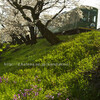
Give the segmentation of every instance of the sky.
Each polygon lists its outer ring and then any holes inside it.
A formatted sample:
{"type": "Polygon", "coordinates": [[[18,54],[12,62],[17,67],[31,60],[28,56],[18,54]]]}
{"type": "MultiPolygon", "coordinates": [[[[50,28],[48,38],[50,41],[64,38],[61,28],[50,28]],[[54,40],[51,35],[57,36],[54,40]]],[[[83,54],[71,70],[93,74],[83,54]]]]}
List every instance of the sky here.
{"type": "Polygon", "coordinates": [[[98,10],[98,23],[97,28],[100,28],[100,0],[80,0],[80,4],[85,5],[87,5],[92,6],[98,8],[99,12],[98,10]]]}

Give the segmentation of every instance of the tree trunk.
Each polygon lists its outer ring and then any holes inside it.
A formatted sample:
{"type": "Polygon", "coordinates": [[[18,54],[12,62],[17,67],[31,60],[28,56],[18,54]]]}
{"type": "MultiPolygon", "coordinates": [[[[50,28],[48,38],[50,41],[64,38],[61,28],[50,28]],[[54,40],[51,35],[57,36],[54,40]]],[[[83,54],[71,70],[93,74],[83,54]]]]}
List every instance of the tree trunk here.
{"type": "Polygon", "coordinates": [[[30,26],[29,27],[31,38],[31,44],[36,44],[37,43],[36,39],[36,35],[34,33],[34,27],[30,26]]]}
{"type": "Polygon", "coordinates": [[[18,45],[19,44],[23,44],[22,40],[21,40],[17,37],[15,37],[15,39],[18,45]]]}
{"type": "Polygon", "coordinates": [[[26,42],[26,38],[21,34],[20,33],[21,41],[22,39],[25,44],[26,42]]]}
{"type": "Polygon", "coordinates": [[[31,41],[28,34],[27,36],[26,34],[26,41],[27,39],[26,43],[27,45],[31,43],[31,41]]]}
{"type": "Polygon", "coordinates": [[[12,35],[10,35],[12,39],[12,40],[11,44],[15,45],[16,44],[15,40],[12,35]]]}
{"type": "Polygon", "coordinates": [[[13,36],[12,34],[13,40],[14,38],[18,45],[19,44],[23,44],[22,40],[18,38],[16,34],[13,34],[13,36]]]}
{"type": "Polygon", "coordinates": [[[59,38],[56,37],[55,34],[52,33],[46,26],[41,23],[41,21],[38,21],[36,25],[43,36],[44,37],[48,40],[47,41],[53,45],[57,44],[61,42],[59,39],[59,38]]]}

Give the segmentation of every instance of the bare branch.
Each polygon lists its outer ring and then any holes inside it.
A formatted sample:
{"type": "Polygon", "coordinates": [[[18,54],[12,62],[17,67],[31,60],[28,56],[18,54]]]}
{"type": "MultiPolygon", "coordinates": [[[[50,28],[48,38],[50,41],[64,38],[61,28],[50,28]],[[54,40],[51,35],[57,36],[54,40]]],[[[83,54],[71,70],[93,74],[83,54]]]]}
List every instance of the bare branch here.
{"type": "Polygon", "coordinates": [[[30,6],[24,5],[26,6],[22,6],[21,9],[28,9],[26,10],[34,11],[34,8],[30,6]]]}
{"type": "Polygon", "coordinates": [[[26,15],[24,11],[22,10],[25,9],[30,9],[31,8],[32,10],[32,7],[26,6],[20,7],[22,6],[17,3],[17,0],[16,1],[12,3],[8,0],[7,0],[8,2],[9,3],[14,6],[17,8],[15,9],[18,9],[22,15],[24,19],[30,22],[32,22],[32,20],[28,17],[26,15]]]}
{"type": "Polygon", "coordinates": [[[19,0],[19,4],[21,4],[22,0],[19,0]]]}
{"type": "Polygon", "coordinates": [[[37,3],[35,7],[34,8],[35,12],[37,9],[39,13],[41,12],[44,5],[44,1],[42,0],[41,1],[37,1],[37,3]]]}
{"type": "Polygon", "coordinates": [[[45,26],[47,27],[50,22],[54,19],[62,12],[65,7],[65,5],[59,12],[54,15],[51,19],[47,21],[45,26]]]}
{"type": "Polygon", "coordinates": [[[41,12],[45,11],[46,10],[55,6],[59,1],[60,0],[57,0],[55,3],[48,7],[44,8],[41,12]]]}
{"type": "Polygon", "coordinates": [[[15,8],[16,8],[16,6],[12,4],[14,3],[11,2],[11,0],[7,0],[8,3],[15,8]]]}
{"type": "Polygon", "coordinates": [[[26,15],[22,9],[18,11],[22,12],[21,13],[24,19],[30,22],[32,22],[32,20],[28,17],[26,15]]]}

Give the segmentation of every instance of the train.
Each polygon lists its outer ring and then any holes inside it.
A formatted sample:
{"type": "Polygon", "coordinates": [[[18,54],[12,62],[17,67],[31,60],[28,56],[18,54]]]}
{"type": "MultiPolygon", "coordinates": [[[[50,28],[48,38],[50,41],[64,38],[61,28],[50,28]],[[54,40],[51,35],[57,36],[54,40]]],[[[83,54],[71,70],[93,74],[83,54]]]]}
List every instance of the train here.
{"type": "Polygon", "coordinates": [[[98,13],[98,9],[94,7],[88,6],[80,6],[82,7],[75,8],[72,10],[68,12],[66,12],[66,11],[62,13],[54,19],[52,23],[48,26],[49,30],[50,30],[55,34],[72,34],[84,32],[88,31],[95,30],[97,29],[98,13]],[[79,16],[80,13],[82,13],[82,17],[79,16]],[[82,12],[77,12],[80,10],[82,12]]]}

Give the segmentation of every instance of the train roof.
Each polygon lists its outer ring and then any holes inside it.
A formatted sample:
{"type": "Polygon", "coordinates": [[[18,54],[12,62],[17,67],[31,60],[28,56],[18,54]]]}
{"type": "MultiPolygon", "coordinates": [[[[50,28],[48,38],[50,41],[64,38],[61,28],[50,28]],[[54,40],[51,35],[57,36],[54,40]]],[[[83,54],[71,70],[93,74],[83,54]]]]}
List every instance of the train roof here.
{"type": "Polygon", "coordinates": [[[95,7],[82,5],[80,6],[75,8],[70,10],[71,11],[65,11],[58,15],[57,17],[59,17],[63,15],[63,14],[67,14],[75,12],[79,9],[82,10],[83,9],[87,10],[91,10],[95,9],[98,13],[98,9],[95,7]]]}
{"type": "Polygon", "coordinates": [[[83,5],[79,6],[81,7],[77,7],[75,8],[86,9],[97,9],[98,10],[96,7],[90,6],[85,5],[87,6],[83,5]]]}
{"type": "Polygon", "coordinates": [[[70,10],[70,11],[67,12],[67,11],[62,12],[61,14],[68,13],[75,11],[77,9],[88,9],[86,10],[90,9],[89,10],[95,9],[98,10],[98,8],[91,6],[86,6],[88,5],[84,6],[86,5],[82,5],[80,6],[75,8],[70,10]]]}

